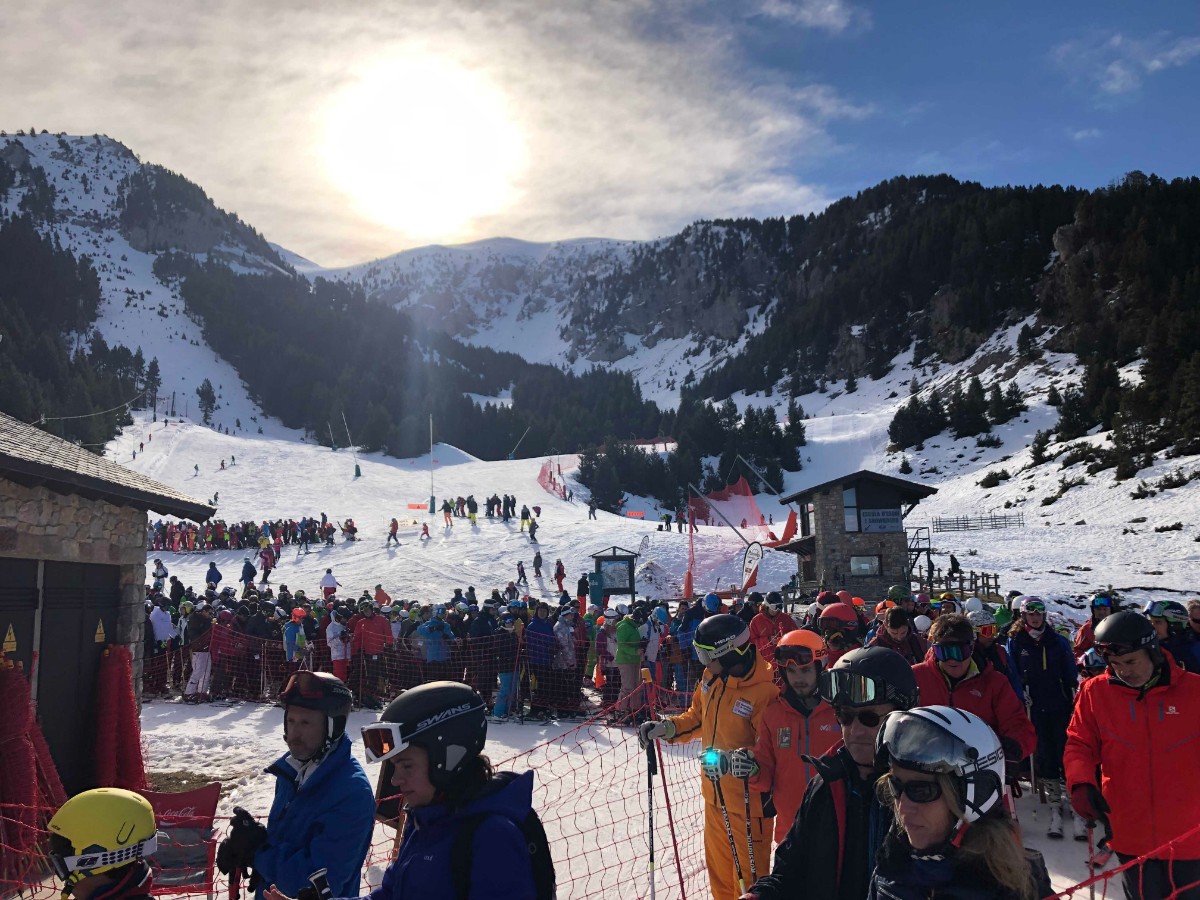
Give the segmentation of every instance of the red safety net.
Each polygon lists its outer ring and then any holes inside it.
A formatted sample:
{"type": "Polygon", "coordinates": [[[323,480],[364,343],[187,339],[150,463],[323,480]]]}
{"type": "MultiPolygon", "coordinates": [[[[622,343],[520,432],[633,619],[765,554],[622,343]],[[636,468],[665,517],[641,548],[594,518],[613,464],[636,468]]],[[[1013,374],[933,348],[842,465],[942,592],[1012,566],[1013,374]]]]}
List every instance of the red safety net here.
{"type": "Polygon", "coordinates": [[[732,525],[750,539],[765,542],[776,539],[756,502],[749,484],[743,476],[736,482],[721,489],[699,497],[692,495],[689,499],[689,509],[694,520],[698,524],[717,526],[732,525]]]}
{"type": "Polygon", "coordinates": [[[537,479],[539,484],[548,492],[562,499],[566,498],[567,490],[562,476],[561,467],[554,465],[550,460],[546,460],[541,466],[537,479]]]}

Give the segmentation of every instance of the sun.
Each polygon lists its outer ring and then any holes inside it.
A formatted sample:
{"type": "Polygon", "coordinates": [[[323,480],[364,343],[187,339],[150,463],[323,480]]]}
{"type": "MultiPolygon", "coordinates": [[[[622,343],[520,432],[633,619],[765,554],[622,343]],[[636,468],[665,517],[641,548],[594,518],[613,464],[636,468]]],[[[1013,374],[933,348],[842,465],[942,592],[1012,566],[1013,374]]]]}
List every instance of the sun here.
{"type": "Polygon", "coordinates": [[[376,64],[333,97],[326,114],[323,154],[330,179],[366,217],[413,240],[430,241],[466,238],[470,221],[509,209],[518,199],[517,181],[527,165],[526,137],[511,113],[509,99],[493,81],[450,60],[428,55],[408,55],[376,64]]]}

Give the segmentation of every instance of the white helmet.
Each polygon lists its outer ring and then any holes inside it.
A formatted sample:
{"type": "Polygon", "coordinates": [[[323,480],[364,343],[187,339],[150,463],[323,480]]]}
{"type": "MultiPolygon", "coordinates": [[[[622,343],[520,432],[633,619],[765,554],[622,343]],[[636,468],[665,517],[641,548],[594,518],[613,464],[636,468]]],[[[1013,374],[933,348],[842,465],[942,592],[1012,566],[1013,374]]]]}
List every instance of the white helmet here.
{"type": "Polygon", "coordinates": [[[976,628],[985,625],[995,625],[996,621],[992,611],[985,609],[978,610],[969,612],[968,618],[972,626],[976,628]]]}
{"type": "Polygon", "coordinates": [[[977,597],[969,597],[964,604],[964,611],[968,614],[983,610],[983,603],[981,599],[977,597]]]}
{"type": "Polygon", "coordinates": [[[978,715],[956,708],[936,705],[895,712],[887,717],[877,736],[876,745],[876,763],[891,764],[921,772],[950,774],[958,777],[965,806],[965,817],[968,822],[977,821],[1001,800],[1005,775],[1005,754],[994,731],[978,715]]]}
{"type": "Polygon", "coordinates": [[[913,625],[916,631],[920,634],[926,634],[929,630],[932,624],[932,620],[927,616],[922,614],[915,617],[913,621],[913,625]]]}
{"type": "Polygon", "coordinates": [[[620,616],[624,616],[629,614],[630,610],[628,605],[623,603],[618,603],[616,607],[616,611],[620,616]]]}
{"type": "Polygon", "coordinates": [[[615,623],[622,618],[622,614],[617,609],[609,608],[603,611],[603,616],[607,623],[615,623]]]}

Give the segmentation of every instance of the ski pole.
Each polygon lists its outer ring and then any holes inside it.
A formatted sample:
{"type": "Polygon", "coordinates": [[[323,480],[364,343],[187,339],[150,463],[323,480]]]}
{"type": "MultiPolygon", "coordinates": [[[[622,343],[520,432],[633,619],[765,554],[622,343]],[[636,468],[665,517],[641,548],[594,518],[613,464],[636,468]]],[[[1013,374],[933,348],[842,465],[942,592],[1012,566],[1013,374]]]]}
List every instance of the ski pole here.
{"type": "Polygon", "coordinates": [[[1089,885],[1090,900],[1095,900],[1095,885],[1093,880],[1095,875],[1094,842],[1094,823],[1090,821],[1086,822],[1087,832],[1089,881],[1092,881],[1089,885]]]}
{"type": "Polygon", "coordinates": [[[753,847],[751,807],[749,784],[749,776],[743,779],[746,828],[751,884],[752,886],[757,880],[757,873],[755,857],[753,847]]]}
{"type": "Polygon", "coordinates": [[[726,833],[734,864],[739,887],[739,895],[745,893],[745,883],[742,869],[737,852],[726,805],[720,783],[719,777],[711,778],[723,818],[726,833]]]}
{"type": "Polygon", "coordinates": [[[646,746],[647,768],[647,790],[649,833],[650,899],[655,900],[655,838],[653,804],[653,780],[657,770],[657,763],[655,741],[649,741],[646,746]]]}

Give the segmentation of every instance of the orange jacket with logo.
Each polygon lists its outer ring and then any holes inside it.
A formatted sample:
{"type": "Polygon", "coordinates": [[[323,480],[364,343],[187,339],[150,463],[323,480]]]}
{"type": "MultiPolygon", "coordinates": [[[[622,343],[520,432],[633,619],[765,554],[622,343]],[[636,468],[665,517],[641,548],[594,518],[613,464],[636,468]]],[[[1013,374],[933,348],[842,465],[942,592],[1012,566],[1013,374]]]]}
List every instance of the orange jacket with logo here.
{"type": "Polygon", "coordinates": [[[771,793],[776,812],[774,841],[781,843],[789,830],[800,807],[808,782],[817,772],[804,758],[822,756],[841,740],[841,729],[831,706],[823,700],[805,716],[789,699],[791,692],[784,690],[769,704],[763,716],[753,752],[760,770],[751,780],[752,790],[771,793]]]}
{"type": "MultiPolygon", "coordinates": [[[[704,674],[696,688],[689,709],[679,716],[669,717],[675,728],[675,735],[669,742],[679,743],[700,739],[703,749],[730,750],[754,746],[764,713],[778,693],[771,666],[756,656],[755,663],[744,677],[723,677],[704,674]]],[[[743,791],[742,781],[726,774],[720,781],[726,803],[741,807],[743,791]]],[[[763,817],[763,798],[758,791],[751,791],[752,817],[763,817]]],[[[710,779],[702,778],[702,790],[706,803],[716,804],[716,795],[710,779]]]]}
{"type": "MultiPolygon", "coordinates": [[[[1200,676],[1186,672],[1167,662],[1161,682],[1143,694],[1106,674],[1083,681],[1068,730],[1063,763],[1069,789],[1080,784],[1096,784],[1097,766],[1102,774],[1099,787],[1111,810],[1112,848],[1119,853],[1139,856],[1200,825],[1200,810],[1194,784],[1200,772],[1200,676]]],[[[1177,859],[1200,859],[1200,834],[1173,848],[1177,859]]]]}

